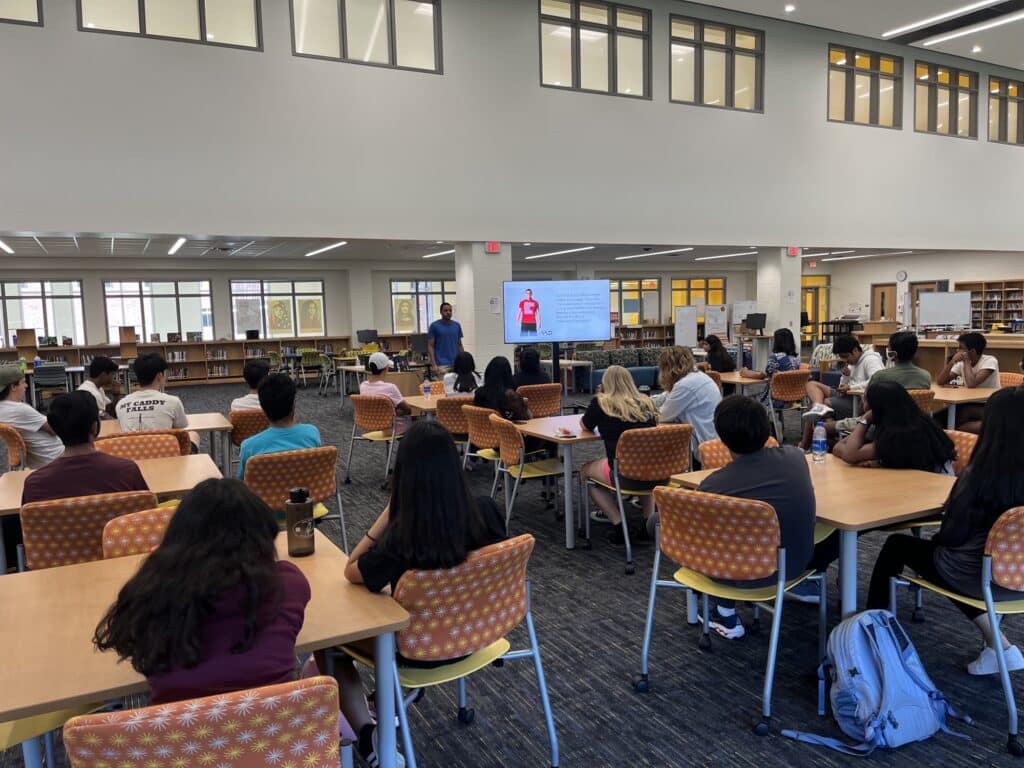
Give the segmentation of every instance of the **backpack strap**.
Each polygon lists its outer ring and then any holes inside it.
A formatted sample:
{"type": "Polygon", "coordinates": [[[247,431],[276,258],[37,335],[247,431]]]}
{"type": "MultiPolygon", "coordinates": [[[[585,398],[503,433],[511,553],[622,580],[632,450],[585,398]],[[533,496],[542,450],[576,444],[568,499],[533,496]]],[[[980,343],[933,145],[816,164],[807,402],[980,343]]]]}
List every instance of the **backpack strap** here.
{"type": "Polygon", "coordinates": [[[782,730],[780,735],[802,742],[827,747],[843,754],[856,757],[867,757],[877,748],[877,744],[872,742],[865,742],[855,745],[849,745],[835,738],[827,737],[794,730],[782,730]]]}

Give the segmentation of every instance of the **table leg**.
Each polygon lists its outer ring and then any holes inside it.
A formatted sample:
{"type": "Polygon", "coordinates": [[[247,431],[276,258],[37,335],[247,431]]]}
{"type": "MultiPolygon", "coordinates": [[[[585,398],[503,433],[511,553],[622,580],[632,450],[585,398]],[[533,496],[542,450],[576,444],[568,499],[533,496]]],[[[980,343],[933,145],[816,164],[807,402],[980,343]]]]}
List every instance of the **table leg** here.
{"type": "Polygon", "coordinates": [[[397,737],[394,725],[396,704],[394,670],[395,650],[395,635],[389,632],[374,637],[375,660],[376,709],[378,726],[378,753],[381,768],[395,768],[397,761],[397,737]]]}
{"type": "Polygon", "coordinates": [[[8,563],[7,565],[5,543],[2,525],[0,525],[0,575],[5,575],[7,572],[8,563]]]}
{"type": "Polygon", "coordinates": [[[40,745],[40,741],[38,737],[34,737],[21,743],[23,757],[25,768],[42,768],[42,755],[40,745]]]}
{"type": "Polygon", "coordinates": [[[947,412],[947,428],[951,430],[956,430],[956,403],[950,403],[947,412]]]}
{"type": "Polygon", "coordinates": [[[857,611],[857,532],[849,530],[840,530],[840,562],[839,560],[842,617],[846,618],[857,611]]]}
{"type": "Polygon", "coordinates": [[[231,476],[231,441],[230,437],[231,433],[228,431],[222,431],[220,434],[221,445],[220,456],[222,476],[226,478],[231,476]]]}
{"type": "Polygon", "coordinates": [[[855,394],[852,398],[852,416],[855,418],[859,416],[860,406],[860,397],[855,394]]]}
{"type": "Polygon", "coordinates": [[[573,507],[573,489],[572,484],[573,462],[573,445],[570,441],[563,444],[563,492],[565,511],[565,532],[566,540],[565,545],[567,549],[575,549],[575,527],[573,507]]]}

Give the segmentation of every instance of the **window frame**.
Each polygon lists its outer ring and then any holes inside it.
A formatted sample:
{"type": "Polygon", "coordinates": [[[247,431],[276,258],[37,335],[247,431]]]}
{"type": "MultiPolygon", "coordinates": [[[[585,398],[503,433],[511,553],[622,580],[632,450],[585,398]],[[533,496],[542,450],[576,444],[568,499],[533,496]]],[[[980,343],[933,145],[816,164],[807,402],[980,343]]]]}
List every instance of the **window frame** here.
{"type": "Polygon", "coordinates": [[[914,65],[914,132],[954,138],[977,140],[979,131],[978,104],[980,89],[980,73],[931,62],[915,60],[914,65]],[[937,130],[938,92],[939,87],[947,88],[950,92],[949,113],[948,119],[950,126],[956,126],[959,113],[959,95],[965,93],[973,97],[974,103],[971,107],[969,134],[964,137],[955,131],[944,133],[937,130]],[[917,127],[917,92],[918,88],[928,88],[927,122],[928,128],[923,130],[917,127]],[[961,88],[958,81],[962,74],[972,78],[975,84],[974,88],[961,88]],[[938,69],[948,70],[950,76],[948,84],[938,83],[938,69]],[[917,68],[923,66],[928,68],[927,82],[918,77],[917,68]]]}
{"type": "Polygon", "coordinates": [[[264,44],[261,0],[252,0],[255,15],[257,46],[247,46],[234,43],[226,43],[206,40],[206,0],[197,0],[199,17],[199,39],[194,39],[152,34],[145,32],[145,0],[138,0],[139,26],[139,32],[91,28],[84,25],[82,6],[82,0],[75,0],[77,19],[77,30],[83,32],[115,35],[202,45],[224,48],[230,48],[253,52],[264,52],[264,44]]]}
{"type": "Polygon", "coordinates": [[[622,276],[609,278],[610,305],[612,295],[618,294],[618,310],[612,309],[612,313],[617,311],[619,316],[618,325],[624,327],[629,327],[660,324],[662,320],[661,306],[662,302],[661,290],[662,286],[662,275],[650,275],[645,277],[622,276]],[[624,317],[625,313],[623,309],[623,292],[637,292],[640,304],[639,313],[639,324],[627,324],[624,317]],[[654,292],[657,297],[657,304],[656,321],[644,322],[644,292],[654,292]],[[623,287],[623,282],[635,282],[639,285],[636,289],[623,287]],[[657,288],[644,288],[644,282],[653,281],[657,283],[657,288]]]}
{"type": "Polygon", "coordinates": [[[999,76],[991,74],[987,76],[988,82],[986,89],[987,108],[988,142],[1011,146],[1024,146],[1024,81],[999,76]],[[1016,104],[1018,111],[1017,128],[1018,140],[1015,144],[1002,137],[1007,136],[1008,120],[1008,108],[1009,104],[1016,104]],[[992,100],[996,99],[1000,102],[999,131],[997,138],[993,138],[990,131],[992,100]],[[1010,85],[1016,85],[1018,95],[1014,97],[1009,96],[1008,89],[1010,85]],[[992,88],[992,82],[999,82],[999,93],[993,95],[992,88]]]}
{"type": "Polygon", "coordinates": [[[413,335],[428,332],[432,319],[428,318],[426,324],[426,330],[420,330],[419,303],[419,296],[441,296],[442,303],[448,302],[454,305],[458,292],[455,279],[442,278],[438,279],[430,279],[393,277],[389,279],[389,299],[391,319],[391,334],[402,335],[413,335]],[[416,330],[412,332],[396,330],[395,305],[395,296],[400,297],[411,297],[416,315],[416,330]],[[420,291],[419,284],[425,282],[437,282],[441,284],[441,291],[420,291]],[[415,287],[410,290],[395,290],[395,283],[410,283],[415,287]],[[450,293],[445,287],[445,283],[452,283],[455,287],[450,293]]]}
{"type": "Polygon", "coordinates": [[[104,322],[109,344],[117,344],[119,340],[110,338],[110,322],[107,302],[109,298],[139,298],[140,304],[142,326],[139,343],[156,343],[148,341],[151,331],[146,325],[145,299],[164,298],[174,298],[177,322],[177,332],[184,343],[186,339],[186,332],[182,330],[180,298],[210,298],[210,321],[211,339],[204,339],[202,343],[211,343],[216,340],[212,280],[207,279],[191,280],[157,279],[137,279],[103,280],[103,298],[104,322]],[[120,284],[133,283],[138,287],[138,293],[132,294],[122,293],[116,296],[108,296],[106,284],[115,282],[120,284]],[[164,294],[144,293],[142,287],[143,283],[170,283],[174,285],[174,293],[164,294]],[[208,283],[209,293],[194,292],[182,293],[178,284],[190,282],[208,283]]]}
{"type": "Polygon", "coordinates": [[[42,0],[36,0],[37,16],[38,21],[29,21],[7,18],[0,15],[0,23],[26,26],[43,27],[44,25],[43,9],[42,0]]]}
{"type": "Polygon", "coordinates": [[[725,274],[719,275],[678,275],[669,277],[669,290],[671,318],[675,317],[675,308],[682,306],[698,306],[691,302],[695,292],[702,293],[705,300],[704,305],[705,309],[710,303],[707,297],[711,291],[721,291],[723,299],[722,304],[728,304],[728,280],[725,274]],[[674,294],[685,290],[688,304],[676,304],[674,294]],[[692,287],[692,281],[701,280],[705,283],[703,289],[696,289],[692,287]],[[709,283],[714,280],[721,280],[721,287],[711,287],[709,283]],[[678,281],[687,281],[686,288],[678,287],[674,284],[678,281]]]}
{"type": "Polygon", "coordinates": [[[328,320],[326,299],[325,282],[322,278],[298,279],[291,278],[241,277],[229,278],[229,298],[231,309],[232,338],[236,341],[246,340],[245,329],[239,330],[235,327],[236,321],[234,303],[236,297],[260,298],[261,315],[260,341],[272,341],[282,339],[327,338],[328,320]],[[267,314],[267,299],[289,297],[292,303],[293,335],[270,337],[269,332],[269,324],[267,314]],[[322,311],[323,329],[320,334],[300,334],[298,323],[299,317],[297,300],[308,297],[319,297],[322,311]],[[260,289],[258,293],[235,293],[235,283],[259,283],[260,289]],[[291,283],[291,290],[287,293],[275,293],[267,290],[268,283],[291,283]],[[295,291],[298,283],[318,283],[320,287],[319,292],[295,291]]]}
{"type": "Polygon", "coordinates": [[[903,131],[903,106],[905,67],[905,57],[838,43],[829,43],[826,47],[826,118],[828,122],[903,131]],[[833,71],[840,71],[846,74],[844,109],[845,118],[841,120],[832,118],[830,114],[831,96],[831,78],[829,74],[833,71]],[[855,81],[857,73],[870,76],[871,81],[869,95],[869,122],[859,122],[854,119],[856,94],[855,81]],[[883,125],[879,122],[879,110],[881,83],[883,79],[892,80],[894,85],[893,104],[893,126],[883,125]],[[871,67],[867,69],[859,69],[849,61],[855,58],[857,53],[866,54],[871,57],[871,67]],[[891,58],[897,71],[893,75],[881,72],[879,65],[881,57],[891,58]],[[831,53],[834,49],[844,51],[847,64],[839,65],[831,63],[831,53]]]}
{"type": "Polygon", "coordinates": [[[765,61],[766,35],[764,31],[745,26],[675,14],[670,14],[668,30],[669,34],[669,59],[668,63],[669,103],[720,109],[752,114],[764,114],[765,61]],[[727,104],[710,104],[704,102],[703,53],[705,47],[726,54],[725,92],[727,104]],[[673,65],[672,46],[676,44],[688,45],[694,48],[694,100],[690,101],[673,98],[673,65]],[[755,57],[755,85],[757,89],[754,108],[750,109],[735,106],[735,57],[737,53],[755,57]],[[705,43],[703,33],[705,24],[724,28],[726,32],[726,44],[705,43]],[[693,40],[673,36],[672,28],[675,21],[694,24],[695,32],[693,40]],[[759,41],[755,49],[739,48],[735,46],[736,32],[751,34],[759,41]]]}
{"type": "Polygon", "coordinates": [[[538,20],[538,78],[541,87],[561,91],[568,91],[641,100],[653,101],[652,62],[653,13],[650,9],[614,2],[610,0],[582,0],[588,5],[607,7],[609,19],[615,21],[606,25],[595,22],[581,21],[579,11],[580,0],[564,0],[570,4],[570,18],[543,14],[541,0],[537,0],[538,20]],[[545,22],[571,27],[570,58],[572,82],[570,86],[549,84],[544,82],[543,58],[543,29],[545,22]],[[608,91],[580,87],[581,78],[580,29],[604,32],[608,34],[608,91]],[[643,66],[644,94],[622,93],[618,91],[618,49],[617,42],[619,34],[628,38],[642,40],[644,47],[643,66]],[[617,16],[618,10],[643,15],[646,31],[640,32],[618,27],[617,16]]]}
{"type": "Polygon", "coordinates": [[[24,279],[3,277],[0,281],[0,319],[4,336],[0,347],[7,347],[7,341],[10,335],[19,329],[13,328],[9,324],[7,302],[22,299],[40,299],[43,303],[43,323],[44,331],[43,336],[56,336],[62,341],[62,334],[55,334],[49,326],[49,319],[46,304],[47,299],[66,299],[77,300],[81,303],[82,329],[83,343],[74,342],[76,346],[84,346],[88,338],[86,324],[85,299],[83,280],[79,279],[24,279]],[[40,284],[40,296],[8,296],[6,288],[7,284],[27,284],[40,284]],[[46,288],[47,284],[56,282],[78,283],[79,294],[49,293],[46,288]]]}
{"type": "Polygon", "coordinates": [[[406,0],[387,0],[388,24],[388,53],[389,63],[364,61],[347,57],[346,0],[336,0],[338,9],[339,39],[340,57],[298,52],[296,44],[296,33],[294,0],[288,0],[292,55],[296,57],[350,64],[430,74],[443,75],[442,21],[441,0],[416,0],[420,2],[431,3],[434,7],[434,47],[435,69],[428,69],[399,65],[397,61],[397,36],[395,24],[395,4],[406,0]]]}

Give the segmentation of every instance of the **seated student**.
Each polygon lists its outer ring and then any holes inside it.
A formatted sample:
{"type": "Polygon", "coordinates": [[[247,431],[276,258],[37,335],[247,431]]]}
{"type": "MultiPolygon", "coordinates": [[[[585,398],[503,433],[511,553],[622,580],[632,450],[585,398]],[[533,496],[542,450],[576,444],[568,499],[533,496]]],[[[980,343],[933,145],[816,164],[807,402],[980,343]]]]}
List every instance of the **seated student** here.
{"type": "Polygon", "coordinates": [[[876,382],[873,378],[864,396],[868,410],[859,420],[853,432],[834,446],[833,451],[835,456],[850,464],[873,464],[890,469],[912,469],[953,475],[954,444],[936,422],[923,412],[903,386],[893,381],[876,382]]]}
{"type": "MultiPolygon", "coordinates": [[[[986,540],[993,523],[1007,510],[1024,504],[1024,388],[1007,388],[993,394],[987,404],[988,411],[968,467],[959,476],[943,508],[941,528],[932,539],[923,539],[903,534],[893,534],[885,541],[872,572],[867,602],[867,608],[889,608],[889,577],[900,575],[906,567],[937,585],[980,600],[982,566],[986,540]]],[[[997,639],[984,610],[954,602],[956,608],[977,625],[984,642],[980,655],[966,667],[971,675],[995,674],[998,670],[994,646],[997,639]]],[[[1024,656],[1000,633],[999,640],[1007,651],[1006,662],[1011,671],[1024,669],[1024,656]]],[[[1021,594],[992,584],[995,600],[1018,600],[1021,594]]]]}
{"type": "Polygon", "coordinates": [[[513,388],[517,389],[522,386],[552,383],[549,375],[541,369],[539,352],[534,347],[526,347],[520,354],[519,362],[520,370],[513,378],[513,388]]]}
{"type": "MultiPolygon", "coordinates": [[[[389,587],[394,590],[402,574],[409,569],[448,569],[463,563],[470,552],[506,538],[504,515],[488,496],[471,496],[456,447],[449,433],[435,421],[418,421],[409,430],[399,447],[389,503],[351,553],[345,571],[346,578],[352,583],[363,584],[374,593],[389,587]]],[[[345,659],[334,666],[343,692],[342,711],[359,735],[358,750],[370,765],[376,765],[377,735],[362,690],[360,679],[351,660],[345,659]]],[[[404,666],[437,667],[457,661],[421,662],[403,658],[399,653],[399,663],[404,666]]]]}
{"type": "MultiPolygon", "coordinates": [[[[611,365],[604,371],[599,394],[593,397],[580,422],[583,429],[598,431],[605,445],[605,457],[588,462],[580,469],[583,475],[609,485],[614,485],[612,470],[619,438],[623,432],[631,429],[656,426],[658,419],[658,410],[653,401],[638,391],[631,375],[623,366],[611,365]]],[[[590,495],[607,520],[615,526],[608,536],[610,543],[624,547],[624,534],[620,524],[621,518],[614,493],[605,488],[591,485],[590,495]]],[[[654,510],[653,495],[640,496],[644,519],[649,520],[654,510]]],[[[631,532],[632,536],[646,537],[646,525],[635,534],[631,532]]]]}
{"type": "Polygon", "coordinates": [[[243,376],[249,388],[249,393],[231,401],[230,411],[241,410],[257,410],[261,408],[258,394],[259,384],[270,374],[270,366],[267,361],[260,359],[247,361],[243,369],[243,376]]]}
{"type": "Polygon", "coordinates": [[[706,362],[710,370],[722,373],[733,372],[737,368],[733,358],[724,347],[719,337],[713,334],[705,337],[701,344],[701,346],[707,354],[706,358],[706,362]]]}
{"type": "Polygon", "coordinates": [[[360,395],[384,396],[391,400],[394,406],[396,417],[394,425],[394,434],[403,434],[408,428],[411,422],[410,414],[411,410],[397,386],[392,382],[386,380],[386,371],[395,364],[384,352],[377,352],[370,355],[366,367],[369,376],[360,385],[360,395]]]}
{"type": "Polygon", "coordinates": [[[268,428],[242,441],[239,451],[239,464],[237,475],[238,479],[244,479],[246,462],[253,456],[284,451],[320,447],[322,443],[318,428],[312,424],[296,423],[295,411],[296,384],[287,374],[276,373],[266,376],[260,385],[258,393],[261,407],[266,415],[269,423],[268,428]]]}
{"type": "Polygon", "coordinates": [[[100,651],[113,650],[146,677],[151,689],[151,705],[191,698],[207,696],[294,680],[296,667],[295,644],[311,594],[307,580],[294,564],[277,560],[275,546],[278,528],[274,512],[242,483],[232,479],[208,479],[184,497],[170,521],[161,544],[141,564],[137,573],[122,587],[115,602],[97,626],[93,642],[100,651]]]}
{"type": "MultiPolygon", "coordinates": [[[[958,352],[952,356],[936,380],[941,385],[949,385],[959,379],[964,387],[971,388],[1000,389],[998,360],[994,356],[983,354],[988,342],[983,334],[971,331],[958,337],[958,352]]],[[[957,430],[979,434],[985,409],[983,404],[963,404],[957,408],[957,430]]]]}
{"type": "Polygon", "coordinates": [[[853,412],[853,397],[847,394],[851,390],[865,390],[873,376],[885,368],[880,355],[869,345],[865,350],[853,335],[848,334],[837,337],[833,345],[833,352],[844,365],[838,389],[832,389],[820,382],[809,381],[806,386],[807,395],[813,405],[803,418],[814,422],[828,418],[834,419],[849,418],[853,412]]]}
{"type": "Polygon", "coordinates": [[[443,382],[446,394],[468,394],[476,390],[483,382],[483,378],[475,369],[475,360],[471,354],[463,351],[457,354],[453,363],[452,370],[444,375],[443,382]]]}
{"type": "Polygon", "coordinates": [[[112,388],[116,393],[120,393],[120,386],[117,380],[119,369],[117,363],[105,356],[98,356],[93,358],[88,367],[89,378],[84,381],[77,389],[89,393],[95,398],[101,419],[115,419],[113,403],[106,393],[105,389],[112,388]]]}
{"type": "Polygon", "coordinates": [[[492,359],[485,369],[483,385],[474,391],[474,405],[495,410],[504,418],[514,421],[530,420],[531,415],[524,399],[515,392],[514,382],[510,362],[504,357],[499,356],[492,359]]]}
{"type": "Polygon", "coordinates": [[[654,397],[653,401],[659,410],[659,422],[664,423],[687,423],[693,426],[691,452],[695,466],[699,464],[699,444],[717,437],[714,425],[714,411],[723,397],[713,379],[697,369],[691,350],[687,347],[675,346],[664,349],[659,360],[659,383],[664,392],[654,397]]]}
{"type": "Polygon", "coordinates": [[[45,417],[30,405],[24,402],[27,386],[26,377],[18,365],[1,365],[0,370],[0,422],[16,429],[25,442],[27,454],[23,459],[28,468],[35,469],[45,466],[63,453],[64,447],[45,417]]]}
{"type": "MultiPolygon", "coordinates": [[[[115,410],[122,431],[128,432],[154,430],[182,429],[188,427],[188,419],[181,399],[165,392],[167,362],[158,353],[141,354],[132,365],[138,381],[138,388],[121,399],[117,404],[115,410]]],[[[193,453],[198,449],[199,437],[193,431],[190,435],[193,445],[193,453]]]]}
{"type": "Polygon", "coordinates": [[[773,402],[770,395],[770,381],[775,373],[799,370],[800,366],[800,361],[793,332],[786,327],[775,331],[773,335],[772,353],[763,372],[755,371],[743,367],[740,372],[743,377],[757,379],[767,379],[769,383],[757,398],[766,408],[777,407],[781,408],[785,404],[773,402]]]}

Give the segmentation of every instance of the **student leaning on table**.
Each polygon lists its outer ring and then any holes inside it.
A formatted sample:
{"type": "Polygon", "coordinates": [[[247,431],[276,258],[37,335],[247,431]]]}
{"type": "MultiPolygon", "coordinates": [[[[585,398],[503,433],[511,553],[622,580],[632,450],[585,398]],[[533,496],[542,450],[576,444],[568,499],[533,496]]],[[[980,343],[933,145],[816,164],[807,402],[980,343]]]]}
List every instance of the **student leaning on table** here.
{"type": "MultiPolygon", "coordinates": [[[[941,528],[933,538],[925,539],[903,534],[891,534],[882,547],[872,573],[867,603],[867,608],[889,608],[889,577],[900,575],[906,567],[938,585],[980,600],[982,564],[986,540],[993,524],[1006,510],[1024,504],[1024,388],[1001,389],[989,398],[987,415],[969,464],[959,477],[943,507],[941,528]]],[[[984,642],[981,654],[966,667],[974,675],[994,674],[998,671],[994,645],[996,637],[984,611],[954,601],[954,605],[978,627],[984,642]]],[[[1010,671],[1024,669],[1024,656],[1000,633],[999,640],[1008,651],[1005,656],[1010,671]]],[[[994,600],[1020,599],[1021,594],[992,584],[994,600]]]]}
{"type": "MultiPolygon", "coordinates": [[[[787,328],[776,329],[773,335],[772,352],[768,359],[766,367],[763,372],[742,368],[740,373],[744,378],[759,379],[766,379],[769,383],[759,395],[760,402],[767,408],[776,407],[770,396],[770,382],[775,373],[799,370],[800,366],[800,360],[795,341],[792,331],[787,328]]],[[[777,407],[783,407],[783,403],[778,403],[777,407]]]]}
{"type": "Polygon", "coordinates": [[[659,358],[659,383],[664,391],[651,398],[659,411],[659,421],[663,423],[690,423],[693,427],[691,446],[692,460],[695,466],[699,465],[699,444],[717,437],[714,422],[715,408],[722,399],[722,395],[714,381],[710,377],[698,370],[691,349],[674,345],[664,350],[659,358]]]}
{"type": "MultiPolygon", "coordinates": [[[[936,379],[940,385],[948,385],[959,379],[965,388],[1000,389],[998,360],[994,356],[983,354],[988,342],[982,333],[970,332],[958,336],[958,351],[949,360],[936,379]]],[[[964,404],[957,409],[957,429],[978,434],[984,414],[984,405],[972,404],[964,404]]]]}

